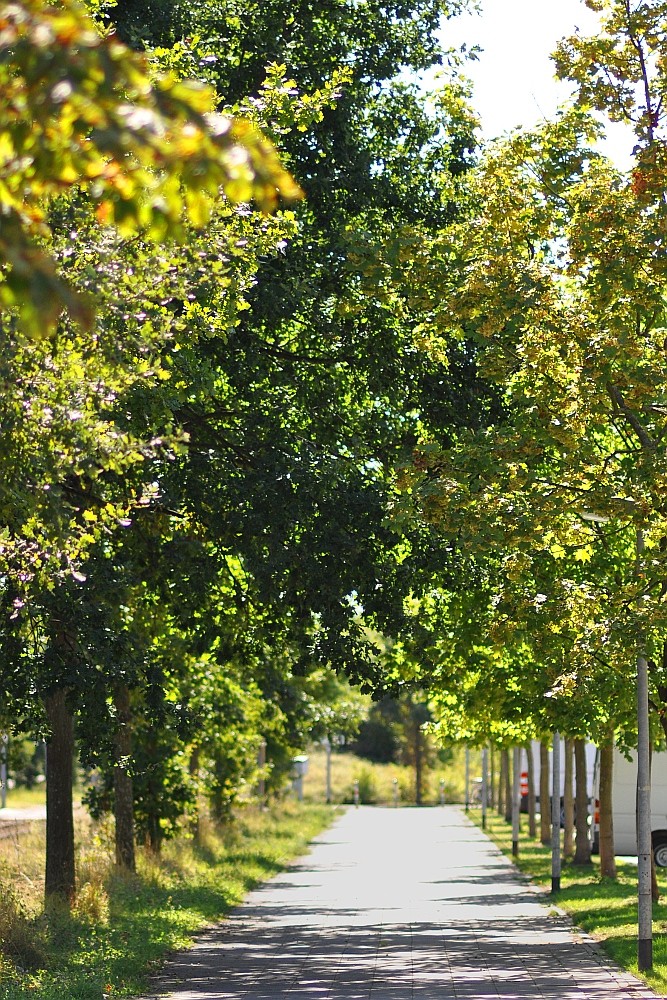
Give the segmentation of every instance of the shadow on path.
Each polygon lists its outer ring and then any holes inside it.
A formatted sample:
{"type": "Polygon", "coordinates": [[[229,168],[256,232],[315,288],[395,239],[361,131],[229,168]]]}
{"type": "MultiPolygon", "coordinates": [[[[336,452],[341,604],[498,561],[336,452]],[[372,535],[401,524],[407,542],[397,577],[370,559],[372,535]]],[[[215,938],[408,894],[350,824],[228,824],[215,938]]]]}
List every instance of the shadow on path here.
{"type": "Polygon", "coordinates": [[[576,939],[564,918],[551,914],[489,841],[453,807],[423,811],[382,809],[350,810],[335,824],[333,837],[319,837],[312,855],[251,894],[226,922],[200,937],[193,949],[172,962],[157,985],[161,995],[177,1000],[485,1000],[623,1000],[654,997],[639,981],[614,969],[591,943],[576,939]]]}

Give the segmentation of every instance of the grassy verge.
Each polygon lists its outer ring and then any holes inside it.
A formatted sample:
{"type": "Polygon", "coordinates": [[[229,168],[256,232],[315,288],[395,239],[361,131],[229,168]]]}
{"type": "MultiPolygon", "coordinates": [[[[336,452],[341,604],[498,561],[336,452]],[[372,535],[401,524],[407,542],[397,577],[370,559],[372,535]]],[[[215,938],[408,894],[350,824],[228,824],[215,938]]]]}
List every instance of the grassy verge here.
{"type": "MultiPolygon", "coordinates": [[[[361,800],[365,804],[392,805],[394,801],[394,786],[398,794],[399,805],[414,805],[415,789],[414,769],[400,764],[371,762],[348,752],[333,752],[331,761],[332,800],[337,803],[352,803],[354,793],[354,782],[358,780],[361,800]]],[[[437,762],[424,774],[424,804],[435,805],[439,802],[441,781],[445,802],[463,802],[465,797],[465,750],[461,747],[455,747],[452,752],[451,760],[445,764],[437,762]]],[[[324,802],[326,783],[326,754],[320,746],[309,749],[309,769],[304,781],[304,799],[310,802],[324,802]]],[[[479,768],[479,752],[475,750],[472,754],[471,774],[475,775],[479,768]]]]}
{"type": "Polygon", "coordinates": [[[6,804],[7,808],[21,808],[44,805],[46,800],[46,793],[45,782],[30,789],[23,787],[8,790],[6,796],[6,804]]]}
{"type": "MultiPolygon", "coordinates": [[[[591,867],[576,867],[568,862],[563,864],[561,880],[561,892],[552,897],[554,903],[571,916],[576,925],[598,940],[606,952],[617,964],[645,981],[658,993],[667,993],[667,905],[664,901],[654,905],[654,968],[652,973],[639,974],[636,960],[637,908],[637,865],[618,862],[618,880],[602,879],[596,859],[591,867]]],[[[549,848],[529,839],[524,831],[520,844],[518,859],[512,859],[522,871],[543,887],[551,889],[551,853],[549,848]]],[[[511,827],[493,812],[488,812],[486,833],[507,856],[511,859],[511,827]]],[[[662,900],[667,899],[667,876],[658,869],[658,879],[662,900]]],[[[481,826],[481,815],[476,809],[468,814],[474,822],[481,826]]],[[[526,825],[526,818],[522,816],[522,824],[526,825]]]]}
{"type": "Polygon", "coordinates": [[[288,803],[264,813],[248,809],[223,833],[205,829],[199,845],[187,840],[166,844],[160,859],[141,853],[136,877],[122,877],[114,872],[104,829],[93,838],[89,850],[81,857],[77,905],[72,915],[54,912],[47,915],[29,912],[15,890],[15,874],[6,858],[0,871],[0,937],[13,958],[0,958],[0,997],[4,1000],[97,1000],[107,997],[128,997],[144,991],[148,975],[160,966],[168,953],[187,946],[194,932],[221,919],[250,889],[285,867],[286,863],[303,852],[309,841],[330,823],[333,813],[329,808],[288,803]]]}

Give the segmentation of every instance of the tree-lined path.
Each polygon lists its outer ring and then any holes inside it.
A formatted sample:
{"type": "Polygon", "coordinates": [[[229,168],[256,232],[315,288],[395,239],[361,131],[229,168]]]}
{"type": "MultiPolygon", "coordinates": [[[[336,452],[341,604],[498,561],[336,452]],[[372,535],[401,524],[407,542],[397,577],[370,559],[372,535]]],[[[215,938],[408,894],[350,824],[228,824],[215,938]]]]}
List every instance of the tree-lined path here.
{"type": "Polygon", "coordinates": [[[602,1000],[608,998],[650,998],[656,996],[630,975],[616,971],[592,943],[575,934],[544,897],[525,885],[514,869],[457,806],[429,810],[374,808],[349,809],[314,845],[309,856],[251,894],[229,920],[200,939],[195,948],[172,963],[157,988],[159,996],[182,1000],[272,1000],[283,997],[299,1000],[410,1000],[459,1000],[546,998],[550,1000],[602,1000]]]}

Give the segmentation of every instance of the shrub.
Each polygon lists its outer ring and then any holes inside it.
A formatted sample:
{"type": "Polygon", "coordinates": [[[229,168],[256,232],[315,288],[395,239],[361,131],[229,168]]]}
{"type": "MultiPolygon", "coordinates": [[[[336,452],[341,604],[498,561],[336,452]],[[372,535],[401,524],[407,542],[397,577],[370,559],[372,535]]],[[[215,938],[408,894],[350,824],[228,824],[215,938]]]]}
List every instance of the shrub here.
{"type": "MultiPolygon", "coordinates": [[[[367,767],[362,766],[356,771],[354,780],[358,783],[359,791],[359,801],[363,804],[372,804],[376,802],[378,797],[376,778],[372,769],[367,767]]],[[[354,801],[354,789],[352,789],[349,801],[354,801]]]]}

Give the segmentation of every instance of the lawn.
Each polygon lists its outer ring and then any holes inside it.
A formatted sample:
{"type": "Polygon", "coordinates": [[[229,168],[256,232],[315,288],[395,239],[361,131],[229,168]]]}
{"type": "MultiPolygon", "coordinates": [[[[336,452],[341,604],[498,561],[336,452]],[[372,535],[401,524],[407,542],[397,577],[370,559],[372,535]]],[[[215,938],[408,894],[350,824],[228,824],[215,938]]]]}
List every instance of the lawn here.
{"type": "Polygon", "coordinates": [[[111,863],[111,843],[105,827],[94,829],[79,859],[79,889],[76,908],[71,915],[51,911],[46,918],[34,904],[40,894],[37,871],[44,855],[37,831],[21,846],[22,856],[18,866],[10,848],[0,861],[0,936],[6,956],[0,955],[0,995],[3,1000],[96,1000],[107,997],[131,997],[145,990],[148,976],[160,967],[168,953],[187,947],[196,931],[222,919],[253,887],[283,869],[289,860],[305,852],[308,844],[336,815],[330,807],[285,803],[262,813],[254,807],[243,810],[232,826],[221,831],[205,829],[198,845],[188,838],[166,844],[160,857],[140,851],[137,876],[118,876],[111,863]],[[26,879],[33,885],[34,899],[25,890],[18,896],[17,887],[26,879]]]}
{"type": "MultiPolygon", "coordinates": [[[[635,864],[618,861],[618,880],[601,879],[596,858],[591,867],[576,867],[570,863],[563,863],[560,892],[549,898],[572,918],[577,925],[600,942],[606,952],[618,965],[643,979],[659,994],[667,993],[667,871],[658,868],[658,880],[661,892],[661,902],[654,904],[653,972],[640,975],[637,968],[637,869],[635,864]]],[[[529,839],[524,829],[520,843],[519,859],[511,859],[511,827],[493,811],[488,812],[486,833],[519,868],[541,886],[551,889],[551,854],[549,848],[529,839]]],[[[481,826],[481,816],[478,809],[468,813],[473,821],[481,826]]],[[[522,817],[523,827],[527,825],[526,817],[522,817]]]]}
{"type": "Polygon", "coordinates": [[[30,789],[23,786],[7,790],[6,799],[6,808],[21,808],[44,805],[46,800],[46,783],[41,783],[30,789]]]}

